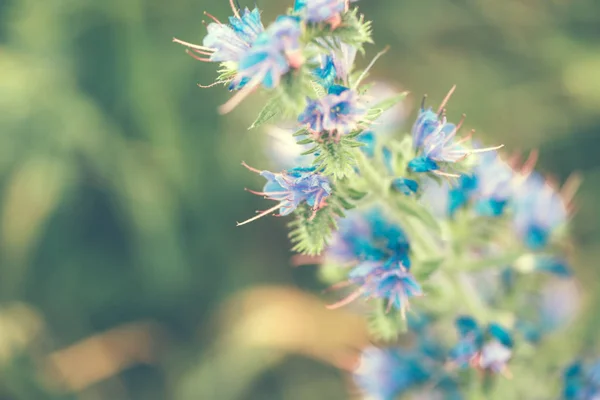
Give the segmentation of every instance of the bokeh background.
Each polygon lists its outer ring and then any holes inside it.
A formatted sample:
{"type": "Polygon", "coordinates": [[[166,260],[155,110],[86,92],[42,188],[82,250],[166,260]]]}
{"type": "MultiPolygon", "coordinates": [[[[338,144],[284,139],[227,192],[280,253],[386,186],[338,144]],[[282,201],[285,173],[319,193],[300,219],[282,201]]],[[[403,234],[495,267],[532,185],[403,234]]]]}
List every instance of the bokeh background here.
{"type": "MultiPolygon", "coordinates": [[[[318,297],[321,289],[315,267],[291,267],[284,219],[267,218],[237,229],[234,224],[264,207],[262,199],[244,192],[243,187],[260,187],[260,179],[240,166],[242,159],[259,168],[273,167],[266,150],[268,138],[263,129],[247,130],[263,100],[256,96],[225,117],[215,111],[230,96],[224,88],[200,89],[195,83],[209,84],[216,77],[215,66],[191,60],[171,37],[199,43],[205,31],[202,22],[204,9],[222,19],[231,14],[227,1],[189,0],[0,0],[0,400],[84,399],[153,400],[163,399],[290,400],[355,398],[343,369],[352,366],[353,351],[368,342],[361,318],[346,313],[325,311],[318,297]]],[[[583,175],[573,230],[576,251],[572,260],[586,295],[577,341],[593,351],[598,330],[600,234],[600,2],[563,0],[404,0],[363,0],[360,8],[374,23],[375,46],[369,46],[362,66],[387,43],[392,49],[377,63],[372,76],[412,93],[406,104],[414,110],[424,92],[436,103],[454,83],[459,85],[449,111],[468,114],[467,125],[488,143],[504,143],[510,152],[540,148],[539,169],[563,182],[573,170],[583,175]]],[[[266,24],[291,4],[278,0],[258,0],[266,24]]]]}

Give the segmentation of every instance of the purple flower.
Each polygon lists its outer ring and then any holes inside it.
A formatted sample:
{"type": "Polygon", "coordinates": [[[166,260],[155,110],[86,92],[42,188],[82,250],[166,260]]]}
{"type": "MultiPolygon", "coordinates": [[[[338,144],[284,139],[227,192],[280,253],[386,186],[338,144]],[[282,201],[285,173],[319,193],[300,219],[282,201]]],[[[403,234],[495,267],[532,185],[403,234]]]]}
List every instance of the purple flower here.
{"type": "Polygon", "coordinates": [[[236,8],[233,7],[234,16],[229,17],[229,24],[224,24],[211,15],[206,14],[215,21],[207,26],[207,35],[204,37],[202,45],[196,45],[176,39],[173,40],[188,47],[188,53],[193,57],[201,61],[222,62],[239,62],[240,60],[250,48],[255,40],[264,30],[263,26],[260,19],[260,11],[256,8],[251,11],[246,7],[242,16],[236,8]]]}
{"type": "Polygon", "coordinates": [[[488,148],[472,149],[464,146],[463,144],[469,137],[457,140],[455,137],[457,132],[462,124],[463,120],[456,125],[447,121],[444,110],[445,105],[455,90],[455,85],[447,95],[440,106],[437,113],[434,113],[431,108],[427,109],[422,106],[416,121],[412,129],[413,145],[421,154],[409,162],[408,166],[411,171],[419,173],[428,172],[432,172],[439,175],[459,177],[458,175],[450,174],[440,171],[440,163],[455,163],[461,161],[469,155],[475,153],[480,153],[498,149],[503,146],[488,148]]]}
{"type": "Polygon", "coordinates": [[[567,221],[568,214],[566,205],[559,194],[550,186],[546,183],[540,175],[534,173],[528,177],[517,187],[514,202],[514,225],[516,231],[527,247],[533,250],[539,250],[544,248],[548,243],[553,232],[567,221]]]}
{"type": "Polygon", "coordinates": [[[309,100],[304,112],[299,116],[298,121],[303,124],[306,124],[312,132],[318,134],[326,132],[337,136],[350,133],[357,128],[359,122],[365,114],[366,110],[359,99],[359,95],[354,91],[345,87],[337,85],[332,85],[329,90],[329,94],[317,100],[309,100]]]}
{"type": "Polygon", "coordinates": [[[261,171],[248,166],[247,164],[243,163],[246,168],[263,176],[267,181],[262,192],[248,191],[255,194],[263,196],[268,199],[278,201],[277,205],[265,211],[261,212],[256,216],[236,225],[240,226],[253,221],[279,209],[279,216],[290,215],[301,203],[305,202],[312,207],[314,214],[320,209],[326,206],[325,201],[332,191],[327,177],[317,173],[313,167],[299,167],[278,173],[273,173],[269,171],[261,171]]]}
{"type": "Polygon", "coordinates": [[[294,11],[300,13],[308,22],[313,23],[326,22],[330,24],[332,29],[337,28],[341,23],[341,15],[347,8],[347,0],[296,0],[294,4],[294,11]]]}

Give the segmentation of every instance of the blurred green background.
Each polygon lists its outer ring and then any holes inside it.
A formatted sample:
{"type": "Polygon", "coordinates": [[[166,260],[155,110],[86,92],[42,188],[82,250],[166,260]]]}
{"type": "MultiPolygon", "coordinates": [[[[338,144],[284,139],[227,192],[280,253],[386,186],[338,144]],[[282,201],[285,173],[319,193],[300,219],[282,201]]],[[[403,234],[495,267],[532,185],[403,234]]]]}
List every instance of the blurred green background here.
{"type": "MultiPolygon", "coordinates": [[[[234,224],[265,205],[262,200],[243,191],[243,187],[259,187],[260,179],[239,166],[242,159],[259,168],[272,168],[264,149],[267,138],[263,130],[246,130],[260,108],[260,97],[253,97],[227,117],[217,115],[216,108],[230,96],[223,88],[199,89],[196,85],[214,81],[216,65],[199,63],[186,55],[182,47],[171,42],[172,36],[198,43],[206,31],[201,22],[204,9],[222,19],[231,14],[227,1],[179,0],[171,2],[151,0],[0,0],[0,400],[91,399],[259,399],[313,400],[356,398],[338,367],[348,366],[349,351],[367,342],[360,318],[341,312],[325,312],[317,299],[320,288],[314,267],[291,268],[284,220],[267,218],[237,229],[234,224]]],[[[600,303],[597,262],[600,252],[600,156],[600,2],[557,0],[424,0],[366,0],[358,3],[368,19],[373,20],[376,46],[370,46],[364,64],[387,43],[392,49],[377,63],[372,76],[413,92],[408,101],[414,108],[424,92],[436,103],[454,83],[459,87],[450,105],[450,114],[467,113],[467,126],[491,144],[504,143],[510,152],[540,148],[539,169],[563,181],[574,169],[583,175],[573,232],[576,245],[573,261],[584,288],[588,313],[582,316],[582,343],[593,343],[598,329],[597,308],[600,303]]],[[[265,25],[290,5],[286,1],[260,0],[265,25]]]]}

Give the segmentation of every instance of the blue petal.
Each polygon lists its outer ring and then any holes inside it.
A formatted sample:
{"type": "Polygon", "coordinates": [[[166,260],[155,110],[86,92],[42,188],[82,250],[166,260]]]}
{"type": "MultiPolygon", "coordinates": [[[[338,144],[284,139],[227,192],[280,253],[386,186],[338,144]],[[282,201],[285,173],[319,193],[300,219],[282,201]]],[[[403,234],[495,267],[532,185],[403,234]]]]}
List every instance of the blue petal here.
{"type": "Polygon", "coordinates": [[[498,340],[501,344],[509,348],[513,348],[513,341],[510,333],[506,329],[499,325],[495,323],[490,323],[488,326],[488,333],[493,337],[498,340]]]}
{"type": "Polygon", "coordinates": [[[538,250],[543,249],[547,245],[549,237],[549,232],[544,228],[536,224],[531,224],[528,228],[525,234],[524,240],[526,245],[533,250],[538,250]]]}
{"type": "Polygon", "coordinates": [[[479,326],[474,318],[467,316],[461,316],[456,319],[455,324],[460,336],[462,337],[470,335],[474,333],[477,334],[480,332],[479,326]]]}
{"type": "Polygon", "coordinates": [[[328,94],[331,94],[338,95],[350,89],[346,87],[341,85],[332,85],[328,90],[328,94]]]}
{"type": "Polygon", "coordinates": [[[397,178],[392,181],[393,187],[402,193],[408,196],[412,194],[417,192],[419,186],[417,182],[413,180],[405,178],[397,178]]]}
{"type": "Polygon", "coordinates": [[[565,260],[553,257],[538,257],[536,261],[536,270],[548,272],[562,278],[567,278],[572,276],[572,271],[567,265],[565,260]]]}
{"type": "Polygon", "coordinates": [[[436,163],[436,162],[425,156],[417,157],[410,161],[408,164],[409,169],[413,172],[421,173],[426,172],[434,171],[440,169],[436,163]]]}

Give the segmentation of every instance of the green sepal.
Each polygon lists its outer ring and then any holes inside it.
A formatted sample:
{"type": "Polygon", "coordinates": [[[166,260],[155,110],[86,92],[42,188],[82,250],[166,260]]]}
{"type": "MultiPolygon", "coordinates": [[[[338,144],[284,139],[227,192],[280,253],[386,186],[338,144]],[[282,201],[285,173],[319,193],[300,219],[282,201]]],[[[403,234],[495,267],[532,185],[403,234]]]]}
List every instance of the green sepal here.
{"type": "Polygon", "coordinates": [[[380,341],[395,341],[401,333],[405,333],[407,330],[407,324],[406,319],[403,318],[399,310],[392,307],[388,312],[388,307],[386,302],[382,299],[372,300],[374,306],[373,311],[369,316],[368,323],[368,327],[370,334],[380,341]]]}

